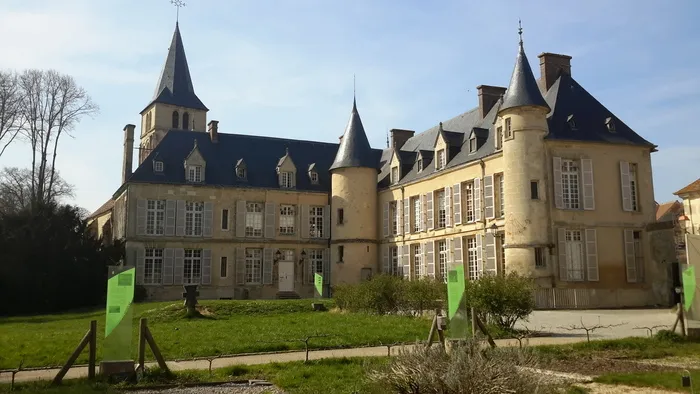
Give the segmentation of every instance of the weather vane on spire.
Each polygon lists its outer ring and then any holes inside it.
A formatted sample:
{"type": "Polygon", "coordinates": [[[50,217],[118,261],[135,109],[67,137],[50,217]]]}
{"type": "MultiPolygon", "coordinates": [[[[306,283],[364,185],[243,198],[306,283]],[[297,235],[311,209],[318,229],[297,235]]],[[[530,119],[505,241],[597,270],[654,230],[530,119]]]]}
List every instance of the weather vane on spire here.
{"type": "Polygon", "coordinates": [[[522,33],[523,29],[522,28],[521,21],[519,18],[519,24],[518,33],[520,37],[520,44],[524,43],[523,42],[522,37],[522,33]]]}
{"type": "Polygon", "coordinates": [[[180,0],[170,0],[171,4],[172,4],[177,8],[176,19],[176,23],[179,22],[179,9],[182,7],[186,6],[186,4],[184,1],[180,0]]]}

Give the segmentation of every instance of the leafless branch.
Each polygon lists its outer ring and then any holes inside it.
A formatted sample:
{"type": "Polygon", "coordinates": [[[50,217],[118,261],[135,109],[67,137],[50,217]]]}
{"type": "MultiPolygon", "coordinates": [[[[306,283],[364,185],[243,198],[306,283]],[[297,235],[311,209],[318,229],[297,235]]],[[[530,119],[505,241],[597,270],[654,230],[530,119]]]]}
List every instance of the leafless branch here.
{"type": "Polygon", "coordinates": [[[580,324],[581,325],[559,326],[559,328],[571,331],[584,330],[586,333],[587,338],[587,342],[590,342],[590,333],[600,329],[607,329],[615,327],[622,326],[627,324],[627,322],[624,322],[616,324],[603,325],[599,323],[595,325],[591,326],[586,326],[583,322],[581,317],[580,324]]]}
{"type": "Polygon", "coordinates": [[[23,366],[24,360],[24,358],[22,358],[17,368],[17,369],[11,371],[12,376],[11,379],[11,384],[10,391],[14,391],[15,375],[21,371],[23,366]]]}
{"type": "Polygon", "coordinates": [[[332,334],[315,334],[313,335],[309,335],[305,337],[301,338],[293,339],[284,339],[273,341],[257,341],[260,343],[279,343],[300,342],[304,343],[305,347],[305,362],[309,362],[309,341],[314,338],[331,337],[337,336],[332,334]]]}
{"type": "Polygon", "coordinates": [[[21,97],[16,73],[9,71],[0,71],[0,157],[6,149],[14,140],[18,133],[19,129],[20,110],[21,97]]]}
{"type": "Polygon", "coordinates": [[[514,338],[518,341],[520,349],[523,347],[523,340],[525,340],[527,345],[529,342],[529,338],[530,338],[541,332],[545,329],[545,326],[541,326],[538,330],[531,330],[528,326],[523,325],[523,329],[518,331],[514,334],[514,338]]]}
{"type": "Polygon", "coordinates": [[[650,337],[653,337],[653,330],[661,328],[665,328],[668,326],[664,325],[653,325],[655,326],[648,327],[644,326],[640,327],[635,327],[632,329],[639,330],[647,330],[649,334],[650,337]]]}
{"type": "MultiPolygon", "coordinates": [[[[15,167],[7,167],[0,170],[0,212],[7,213],[14,212],[31,206],[32,198],[31,188],[32,186],[32,171],[29,169],[23,169],[15,167]]],[[[74,196],[73,186],[69,184],[59,176],[58,171],[54,171],[55,175],[55,180],[51,188],[52,201],[58,201],[65,198],[70,198],[74,196]]],[[[38,174],[35,170],[34,175],[38,174]]]]}

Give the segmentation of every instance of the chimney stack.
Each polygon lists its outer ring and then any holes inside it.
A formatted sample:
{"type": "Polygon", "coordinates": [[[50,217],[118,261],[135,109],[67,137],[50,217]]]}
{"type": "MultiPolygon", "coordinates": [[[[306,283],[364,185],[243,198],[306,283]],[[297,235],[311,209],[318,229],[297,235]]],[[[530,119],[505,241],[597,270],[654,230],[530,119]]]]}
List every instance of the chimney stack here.
{"type": "Polygon", "coordinates": [[[548,91],[561,74],[571,75],[571,66],[570,62],[572,58],[571,56],[544,52],[537,56],[540,60],[540,79],[538,83],[543,93],[548,91]]]}
{"type": "Polygon", "coordinates": [[[126,183],[132,173],[133,154],[134,144],[134,135],[135,125],[131,124],[127,124],[124,128],[124,142],[123,161],[122,180],[122,184],[126,183]]]}
{"type": "Polygon", "coordinates": [[[401,148],[409,138],[413,137],[416,132],[412,130],[398,129],[390,129],[391,139],[391,147],[396,150],[400,150],[401,148]]]}
{"type": "Polygon", "coordinates": [[[208,132],[210,136],[212,143],[218,143],[218,125],[219,121],[213,120],[211,120],[208,124],[208,132]]]}
{"type": "Polygon", "coordinates": [[[479,103],[479,109],[482,120],[496,104],[501,98],[505,93],[506,89],[505,87],[501,87],[485,85],[479,85],[477,87],[479,103]]]}

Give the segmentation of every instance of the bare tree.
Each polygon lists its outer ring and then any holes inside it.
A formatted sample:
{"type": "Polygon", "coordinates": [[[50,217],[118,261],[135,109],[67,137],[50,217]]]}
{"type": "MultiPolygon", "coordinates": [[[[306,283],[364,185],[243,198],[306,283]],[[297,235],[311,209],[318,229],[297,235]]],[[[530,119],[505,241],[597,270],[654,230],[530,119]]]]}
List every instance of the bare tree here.
{"type": "Polygon", "coordinates": [[[19,130],[21,96],[18,82],[18,78],[15,72],[9,71],[4,71],[0,70],[0,157],[6,149],[13,141],[17,135],[19,130]]]}
{"type": "Polygon", "coordinates": [[[53,186],[56,181],[55,164],[58,151],[58,145],[61,135],[70,133],[84,116],[93,116],[99,112],[98,107],[83,88],[77,85],[74,79],[70,76],[61,74],[54,70],[27,70],[22,73],[19,78],[22,100],[20,110],[22,121],[21,131],[31,144],[32,152],[31,200],[33,204],[50,201],[55,197],[52,196],[53,186]]]}
{"type": "MultiPolygon", "coordinates": [[[[37,183],[37,180],[32,181],[31,177],[38,175],[37,171],[32,172],[29,168],[22,169],[15,167],[5,167],[0,172],[0,212],[7,213],[16,212],[24,208],[30,207],[32,203],[32,185],[37,183]]],[[[48,169],[54,173],[54,181],[48,193],[50,201],[58,201],[62,199],[74,197],[74,191],[73,187],[60,177],[59,172],[52,169],[48,169]]]]}

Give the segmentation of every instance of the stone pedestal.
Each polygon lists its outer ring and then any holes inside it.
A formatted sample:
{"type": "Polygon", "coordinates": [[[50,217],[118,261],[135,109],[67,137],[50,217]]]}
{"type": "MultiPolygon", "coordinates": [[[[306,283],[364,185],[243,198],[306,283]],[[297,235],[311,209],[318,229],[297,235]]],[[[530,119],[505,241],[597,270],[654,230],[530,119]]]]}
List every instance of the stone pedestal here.
{"type": "Polygon", "coordinates": [[[99,373],[105,377],[111,382],[128,381],[135,381],[135,366],[133,360],[118,360],[116,361],[102,361],[100,364],[100,369],[99,373]]]}

